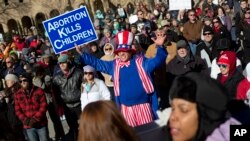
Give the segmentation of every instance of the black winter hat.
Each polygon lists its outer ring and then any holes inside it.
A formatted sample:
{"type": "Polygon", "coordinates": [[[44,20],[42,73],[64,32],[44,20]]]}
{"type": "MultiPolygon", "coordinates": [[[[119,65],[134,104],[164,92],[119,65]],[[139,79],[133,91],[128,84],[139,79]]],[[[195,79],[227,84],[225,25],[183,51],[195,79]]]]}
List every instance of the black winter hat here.
{"type": "Polygon", "coordinates": [[[25,72],[19,75],[19,80],[20,78],[24,78],[28,79],[29,82],[32,82],[32,77],[30,73],[25,72]]]}
{"type": "Polygon", "coordinates": [[[227,50],[231,48],[231,44],[229,39],[225,38],[221,38],[223,39],[219,39],[216,43],[217,50],[227,50]]]}
{"type": "Polygon", "coordinates": [[[212,28],[213,27],[208,26],[204,26],[203,30],[203,34],[207,32],[209,32],[213,34],[214,34],[214,32],[212,28]]]}

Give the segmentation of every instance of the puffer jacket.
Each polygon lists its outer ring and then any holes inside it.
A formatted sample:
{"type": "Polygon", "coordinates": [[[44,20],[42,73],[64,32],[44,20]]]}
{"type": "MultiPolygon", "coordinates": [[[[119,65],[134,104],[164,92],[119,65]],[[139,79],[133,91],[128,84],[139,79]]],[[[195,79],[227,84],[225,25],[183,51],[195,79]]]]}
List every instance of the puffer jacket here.
{"type": "Polygon", "coordinates": [[[56,94],[60,94],[60,96],[64,102],[68,107],[75,107],[80,105],[80,101],[81,89],[80,91],[82,81],[83,73],[80,69],[73,67],[72,67],[69,72],[69,74],[68,76],[64,75],[61,71],[58,75],[56,75],[53,80],[53,85],[56,92],[56,94]]]}
{"type": "Polygon", "coordinates": [[[226,121],[223,123],[210,134],[205,141],[229,141],[230,139],[230,125],[241,125],[241,123],[235,119],[231,117],[232,118],[230,118],[226,121]]]}

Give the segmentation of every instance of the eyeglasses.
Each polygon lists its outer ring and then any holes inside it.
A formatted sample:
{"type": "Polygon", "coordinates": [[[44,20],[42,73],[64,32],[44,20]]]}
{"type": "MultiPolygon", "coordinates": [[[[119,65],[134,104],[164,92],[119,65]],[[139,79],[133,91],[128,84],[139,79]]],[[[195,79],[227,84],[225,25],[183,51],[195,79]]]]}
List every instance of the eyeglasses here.
{"type": "Polygon", "coordinates": [[[204,36],[208,35],[212,35],[212,33],[205,33],[203,34],[204,36]]]}
{"type": "Polygon", "coordinates": [[[24,80],[19,80],[20,83],[24,82],[28,82],[28,79],[22,79],[24,80]]]}
{"type": "Polygon", "coordinates": [[[93,75],[93,72],[84,72],[85,75],[93,75]]]}
{"type": "Polygon", "coordinates": [[[111,51],[113,49],[111,48],[105,48],[105,51],[111,51]]]}
{"type": "Polygon", "coordinates": [[[227,68],[228,65],[222,64],[218,64],[219,68],[223,67],[221,68],[227,68]]]}

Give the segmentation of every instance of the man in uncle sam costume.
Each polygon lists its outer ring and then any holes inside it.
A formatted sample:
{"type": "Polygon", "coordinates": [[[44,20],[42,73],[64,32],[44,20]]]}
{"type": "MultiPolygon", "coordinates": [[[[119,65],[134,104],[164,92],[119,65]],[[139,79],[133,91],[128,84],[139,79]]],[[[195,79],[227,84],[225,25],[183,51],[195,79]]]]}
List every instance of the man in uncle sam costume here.
{"type": "Polygon", "coordinates": [[[96,70],[112,75],[114,86],[115,96],[116,102],[119,106],[124,117],[129,125],[133,127],[152,122],[153,120],[157,118],[156,113],[157,108],[158,110],[158,103],[156,94],[155,89],[152,82],[152,78],[150,75],[153,71],[163,63],[164,63],[167,55],[165,50],[166,50],[163,46],[165,38],[165,35],[157,34],[157,37],[153,39],[157,46],[157,53],[155,57],[148,59],[141,55],[135,55],[135,51],[132,46],[133,41],[134,37],[133,33],[126,31],[121,31],[116,36],[118,46],[115,52],[117,56],[117,59],[110,61],[104,61],[96,58],[89,54],[81,52],[79,46],[76,46],[76,50],[81,56],[81,62],[93,66],[96,70]]]}

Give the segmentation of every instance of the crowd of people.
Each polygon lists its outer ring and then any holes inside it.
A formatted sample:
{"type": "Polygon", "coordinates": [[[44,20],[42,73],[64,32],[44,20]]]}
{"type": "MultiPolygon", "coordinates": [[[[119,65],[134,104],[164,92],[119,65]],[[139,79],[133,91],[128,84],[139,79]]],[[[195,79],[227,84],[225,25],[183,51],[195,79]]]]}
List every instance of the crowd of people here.
{"type": "Polygon", "coordinates": [[[192,9],[169,10],[169,5],[164,1],[157,1],[153,7],[142,2],[130,3],[125,8],[118,4],[116,9],[109,9],[105,11],[97,10],[92,20],[99,40],[83,45],[76,45],[74,49],[55,55],[48,38],[39,34],[34,34],[34,28],[29,29],[28,35],[13,35],[12,38],[0,44],[0,118],[2,125],[0,129],[0,140],[7,141],[31,141],[66,140],[80,141],[101,140],[107,141],[114,140],[138,141],[139,139],[133,128],[150,123],[158,119],[157,111],[171,108],[170,117],[166,124],[168,138],[162,140],[172,140],[176,141],[193,140],[198,141],[229,140],[229,125],[250,124],[250,0],[219,0],[218,4],[214,4],[212,0],[192,0],[192,9]],[[67,135],[61,121],[65,116],[69,129],[67,135]],[[54,131],[48,130],[48,120],[52,121],[54,131]],[[55,136],[49,138],[49,132],[55,132],[55,136]]]}

